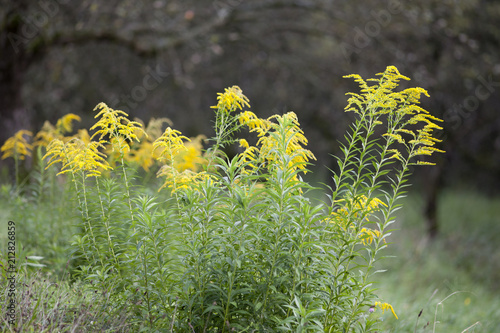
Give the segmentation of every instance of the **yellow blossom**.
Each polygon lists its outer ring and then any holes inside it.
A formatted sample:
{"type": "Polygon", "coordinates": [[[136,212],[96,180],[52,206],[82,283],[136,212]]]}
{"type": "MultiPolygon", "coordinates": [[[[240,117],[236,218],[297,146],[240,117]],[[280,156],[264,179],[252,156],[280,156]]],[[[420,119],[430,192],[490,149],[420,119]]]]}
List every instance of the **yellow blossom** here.
{"type": "MultiPolygon", "coordinates": [[[[373,229],[366,228],[362,228],[359,233],[359,237],[361,240],[363,244],[368,245],[372,243],[375,238],[380,238],[382,235],[380,231],[373,229]]],[[[384,241],[385,243],[385,238],[384,241]]]]}
{"type": "Polygon", "coordinates": [[[260,146],[259,151],[259,155],[268,162],[269,167],[279,161],[278,160],[276,149],[284,151],[287,155],[293,157],[286,168],[291,168],[292,170],[301,169],[305,171],[305,164],[312,159],[316,159],[314,155],[311,151],[304,148],[308,142],[303,132],[300,128],[297,116],[294,112],[288,112],[282,116],[276,115],[268,118],[268,123],[270,128],[266,135],[262,135],[258,141],[256,146],[260,146]],[[272,122],[271,119],[276,119],[277,123],[272,122]],[[284,138],[280,137],[282,134],[284,138]]]}
{"type": "Polygon", "coordinates": [[[165,165],[157,172],[157,177],[165,177],[165,181],[159,191],[164,188],[170,188],[174,192],[181,189],[186,189],[195,185],[210,178],[209,174],[205,172],[194,172],[188,169],[180,172],[174,167],[170,165],[165,165]]]}
{"type": "Polygon", "coordinates": [[[240,139],[240,144],[242,147],[246,147],[246,149],[241,153],[240,154],[240,158],[239,163],[244,166],[242,170],[243,175],[244,174],[249,174],[256,171],[258,168],[257,166],[259,162],[257,161],[257,157],[259,153],[259,149],[257,147],[251,146],[244,139],[240,139]],[[250,168],[250,170],[249,171],[246,167],[250,168]]]}
{"type": "Polygon", "coordinates": [[[187,137],[183,136],[181,132],[177,130],[167,127],[163,134],[153,143],[153,153],[157,159],[161,161],[166,160],[167,164],[172,164],[174,161],[174,157],[182,151],[187,150],[183,140],[190,141],[187,137]]]}
{"type": "Polygon", "coordinates": [[[398,318],[398,317],[395,312],[392,306],[388,303],[375,302],[373,308],[379,307],[383,312],[384,314],[385,310],[391,310],[392,314],[394,315],[397,320],[398,318]]]}
{"type": "MultiPolygon", "coordinates": [[[[430,155],[435,152],[444,152],[433,147],[439,140],[431,135],[433,130],[442,128],[435,123],[443,121],[429,114],[428,111],[419,106],[421,96],[429,96],[426,90],[420,87],[408,88],[398,92],[393,90],[398,86],[400,80],[410,80],[405,76],[400,74],[396,67],[388,66],[385,72],[377,74],[380,78],[364,80],[357,74],[345,76],[347,78],[354,78],[361,88],[361,94],[351,93],[345,110],[357,112],[364,120],[368,114],[370,120],[375,124],[380,124],[380,116],[386,114],[391,127],[385,135],[388,146],[395,142],[405,145],[409,154],[408,159],[421,155],[430,155]],[[412,139],[408,141],[403,138],[402,134],[409,134],[412,139]],[[415,130],[415,124],[424,124],[423,128],[415,130]],[[368,85],[368,80],[375,83],[368,85]]],[[[392,150],[394,154],[389,158],[395,158],[404,161],[402,154],[392,150]]]]}
{"type": "Polygon", "coordinates": [[[81,119],[79,116],[72,113],[68,113],[59,119],[56,124],[56,128],[58,132],[62,135],[72,132],[73,128],[72,121],[81,121],[81,119]]]}
{"type": "Polygon", "coordinates": [[[400,134],[386,133],[387,134],[383,134],[383,136],[386,136],[391,138],[396,141],[400,143],[404,143],[404,141],[401,135],[400,134]]]}
{"type": "MultiPolygon", "coordinates": [[[[384,73],[380,73],[376,74],[382,78],[368,79],[367,81],[376,82],[371,86],[357,74],[346,75],[344,78],[353,78],[359,84],[362,94],[350,93],[346,94],[351,96],[348,100],[348,104],[345,109],[348,111],[353,111],[359,114],[363,113],[365,110],[373,114],[377,113],[381,114],[390,112],[394,110],[400,102],[402,102],[405,96],[399,93],[393,93],[392,90],[398,86],[400,80],[410,80],[407,76],[401,75],[395,66],[388,66],[384,73]]],[[[407,98],[416,99],[416,90],[411,90],[407,92],[407,98]]],[[[417,92],[424,93],[424,90],[420,88],[417,92]]]]}
{"type": "Polygon", "coordinates": [[[215,106],[210,107],[216,109],[222,112],[226,113],[230,113],[238,109],[242,110],[244,106],[250,107],[248,98],[243,94],[241,88],[235,85],[229,88],[225,88],[224,93],[218,93],[218,98],[217,96],[218,104],[215,106]]]}
{"type": "Polygon", "coordinates": [[[109,142],[103,141],[100,142],[106,143],[105,148],[105,152],[111,161],[121,160],[122,156],[126,161],[130,161],[129,153],[131,150],[130,146],[124,137],[116,136],[111,137],[109,142]]]}
{"type": "MultiPolygon", "coordinates": [[[[100,143],[106,135],[117,138],[120,137],[130,141],[139,141],[138,135],[138,131],[143,133],[142,126],[141,124],[135,121],[131,121],[127,118],[128,114],[120,110],[114,110],[110,108],[104,103],[100,102],[94,109],[93,111],[100,110],[94,118],[100,118],[97,123],[92,126],[89,130],[99,129],[92,135],[91,139],[98,135],[100,143]]],[[[120,153],[124,153],[125,145],[119,146],[120,153]]],[[[127,147],[128,143],[126,143],[127,147]]]]}
{"type": "Polygon", "coordinates": [[[249,143],[246,141],[248,140],[242,139],[239,140],[240,147],[247,149],[249,148],[249,143]]]}
{"type": "MultiPolygon", "coordinates": [[[[34,145],[37,146],[47,147],[52,140],[56,139],[60,139],[64,141],[67,141],[71,139],[71,137],[64,137],[64,135],[73,131],[73,121],[81,121],[81,118],[77,115],[70,113],[57,120],[56,126],[52,125],[49,121],[45,121],[41,129],[35,136],[35,140],[34,145]]],[[[77,136],[83,135],[83,130],[79,130],[79,134],[77,136]]]]}
{"type": "Polygon", "coordinates": [[[63,174],[68,172],[75,173],[81,171],[85,172],[85,177],[95,177],[101,175],[102,170],[109,170],[111,168],[105,159],[106,155],[98,151],[104,146],[100,143],[94,141],[86,143],[77,138],[74,138],[65,143],[62,140],[58,139],[53,140],[47,147],[47,152],[43,158],[50,157],[47,168],[56,163],[62,163],[61,170],[58,174],[63,174]]]}
{"type": "Polygon", "coordinates": [[[85,144],[89,144],[91,141],[90,136],[87,130],[88,129],[82,129],[78,130],[76,135],[74,136],[76,137],[83,141],[85,144]]]}
{"type": "Polygon", "coordinates": [[[148,140],[142,140],[139,145],[135,149],[131,150],[129,155],[127,155],[127,160],[135,163],[142,167],[147,173],[154,164],[153,151],[153,143],[148,140]]]}
{"type": "Polygon", "coordinates": [[[352,212],[353,217],[358,217],[361,212],[362,216],[375,211],[379,210],[379,206],[388,206],[378,198],[372,198],[369,200],[365,195],[361,195],[354,200],[352,199],[346,199],[348,200],[343,199],[336,201],[337,203],[342,202],[347,202],[343,207],[339,208],[335,214],[344,216],[345,217],[349,216],[349,212],[352,212]]]}
{"type": "Polygon", "coordinates": [[[53,140],[60,137],[60,135],[56,129],[49,121],[45,121],[40,131],[35,135],[34,140],[34,145],[37,146],[47,147],[48,144],[53,140]]]}
{"type": "Polygon", "coordinates": [[[210,176],[205,172],[198,172],[202,164],[206,164],[206,160],[202,155],[202,140],[206,139],[202,134],[192,140],[182,135],[180,131],[168,127],[165,131],[153,144],[153,153],[157,159],[165,163],[157,173],[157,177],[165,177],[165,181],[160,190],[166,187],[171,189],[174,192],[182,188],[187,188],[196,184],[201,181],[206,180],[210,176]]]}
{"type": "Polygon", "coordinates": [[[200,171],[201,165],[207,164],[207,160],[203,156],[202,147],[202,141],[207,138],[203,135],[198,135],[197,137],[189,139],[191,141],[184,143],[185,149],[180,151],[174,158],[174,165],[177,170],[182,172],[183,170],[200,171]]]}
{"type": "Polygon", "coordinates": [[[155,140],[161,136],[163,132],[163,130],[162,132],[163,124],[167,124],[172,127],[172,121],[169,119],[164,117],[162,118],[152,118],[150,119],[146,128],[145,131],[147,134],[151,139],[151,140],[155,140]]]}
{"type": "Polygon", "coordinates": [[[262,119],[257,117],[253,112],[249,111],[244,111],[238,115],[238,120],[241,125],[245,125],[249,128],[250,132],[257,132],[258,136],[264,136],[268,132],[271,127],[271,123],[270,119],[262,119]]]}
{"type": "Polygon", "coordinates": [[[26,140],[25,136],[32,137],[32,132],[25,130],[19,130],[11,137],[7,139],[0,149],[1,152],[3,152],[2,159],[5,159],[9,157],[13,157],[17,159],[24,160],[26,156],[31,156],[31,152],[34,147],[26,140]]]}

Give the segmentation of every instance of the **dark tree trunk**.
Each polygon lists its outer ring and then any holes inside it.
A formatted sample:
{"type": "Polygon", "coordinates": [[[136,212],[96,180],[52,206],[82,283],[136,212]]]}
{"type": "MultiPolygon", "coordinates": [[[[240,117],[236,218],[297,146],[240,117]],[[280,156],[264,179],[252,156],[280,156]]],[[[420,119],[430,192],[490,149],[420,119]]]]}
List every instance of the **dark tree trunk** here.
{"type": "Polygon", "coordinates": [[[442,186],[443,170],[444,166],[440,163],[430,168],[428,176],[425,183],[425,204],[424,213],[426,221],[428,234],[431,239],[435,239],[439,232],[438,209],[438,205],[439,193],[442,186]]]}

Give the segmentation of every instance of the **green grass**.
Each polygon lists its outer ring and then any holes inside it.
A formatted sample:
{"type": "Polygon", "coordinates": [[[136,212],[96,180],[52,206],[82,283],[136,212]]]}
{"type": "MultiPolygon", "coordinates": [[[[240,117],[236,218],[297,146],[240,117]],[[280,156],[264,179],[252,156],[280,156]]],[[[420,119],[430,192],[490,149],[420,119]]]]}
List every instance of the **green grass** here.
{"type": "Polygon", "coordinates": [[[442,193],[439,204],[439,217],[441,233],[435,241],[429,241],[426,236],[424,220],[422,216],[423,198],[415,194],[406,199],[393,233],[388,254],[396,256],[381,263],[389,271],[380,275],[379,295],[393,305],[399,317],[398,321],[389,313],[384,314],[383,332],[462,332],[468,328],[467,332],[496,332],[500,324],[500,294],[499,289],[500,259],[500,225],[498,221],[500,214],[500,198],[491,198],[466,190],[447,190],[442,193]]]}

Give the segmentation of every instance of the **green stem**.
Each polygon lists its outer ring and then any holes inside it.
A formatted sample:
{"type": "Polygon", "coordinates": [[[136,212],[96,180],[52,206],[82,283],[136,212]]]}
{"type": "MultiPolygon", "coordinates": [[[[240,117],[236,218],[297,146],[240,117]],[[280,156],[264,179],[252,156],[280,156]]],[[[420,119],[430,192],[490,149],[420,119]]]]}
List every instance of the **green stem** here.
{"type": "Polygon", "coordinates": [[[105,267],[102,259],[102,255],[100,253],[99,249],[93,230],[90,219],[88,207],[86,190],[85,181],[85,174],[86,173],[82,172],[82,180],[83,194],[84,200],[85,214],[85,218],[88,224],[90,233],[92,237],[93,245],[95,249],[102,267],[103,268],[105,267]]]}
{"type": "Polygon", "coordinates": [[[117,257],[114,249],[114,245],[111,238],[109,221],[109,217],[106,217],[106,216],[103,205],[100,188],[99,184],[98,177],[96,177],[96,184],[101,210],[103,220],[107,235],[108,246],[111,251],[114,261],[115,261],[116,269],[119,275],[121,281],[121,272],[117,257]]]}
{"type": "Polygon", "coordinates": [[[16,150],[14,154],[15,164],[15,187],[17,192],[19,189],[19,165],[18,167],[19,162],[19,158],[17,152],[16,150]]]}
{"type": "MultiPolygon", "coordinates": [[[[74,173],[70,173],[71,179],[75,188],[75,191],[77,198],[79,206],[82,210],[83,213],[83,206],[82,201],[81,201],[78,187],[74,173]]],[[[88,256],[87,252],[83,246],[83,243],[80,243],[81,250],[83,255],[84,255],[87,262],[87,264],[91,262],[89,257],[88,256]]],[[[94,252],[91,252],[92,256],[92,261],[95,262],[94,252]]],[[[84,232],[87,233],[87,228],[85,224],[83,225],[84,229],[84,232]]]]}

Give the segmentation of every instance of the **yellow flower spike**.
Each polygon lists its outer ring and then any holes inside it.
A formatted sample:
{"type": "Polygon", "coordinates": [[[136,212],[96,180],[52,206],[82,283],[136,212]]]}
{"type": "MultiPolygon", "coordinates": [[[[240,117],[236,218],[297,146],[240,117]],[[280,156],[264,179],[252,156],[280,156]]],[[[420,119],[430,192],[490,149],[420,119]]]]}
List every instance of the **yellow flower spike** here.
{"type": "Polygon", "coordinates": [[[249,143],[248,144],[247,140],[243,139],[240,139],[239,142],[240,147],[247,149],[250,148],[249,143]]]}
{"type": "Polygon", "coordinates": [[[81,121],[81,119],[79,116],[72,113],[70,113],[65,115],[58,120],[56,124],[56,131],[62,135],[69,133],[73,131],[73,126],[72,121],[81,121]]]}
{"type": "Polygon", "coordinates": [[[182,151],[187,150],[183,140],[190,141],[190,139],[182,135],[180,131],[167,127],[163,134],[153,143],[153,153],[156,159],[161,160],[167,160],[167,163],[173,163],[175,156],[179,154],[182,151]]]}
{"type": "Polygon", "coordinates": [[[64,150],[65,146],[63,141],[59,139],[53,139],[47,146],[47,151],[43,158],[44,159],[48,157],[50,157],[49,161],[48,161],[46,169],[50,167],[52,165],[60,162],[62,163],[65,156],[64,150]]]}
{"type": "MultiPolygon", "coordinates": [[[[377,198],[368,199],[365,195],[360,195],[354,200],[353,198],[336,200],[334,204],[343,203],[336,211],[331,212],[330,216],[324,220],[324,222],[335,223],[339,225],[345,232],[352,226],[349,226],[350,223],[349,218],[355,218],[353,219],[362,218],[367,219],[368,215],[380,210],[380,206],[388,207],[384,202],[377,198]]],[[[363,228],[360,232],[359,236],[363,236],[365,234],[372,237],[370,242],[373,241],[373,236],[380,236],[379,231],[363,228]]]]}
{"type": "MultiPolygon", "coordinates": [[[[294,170],[298,168],[305,171],[305,164],[310,160],[316,159],[313,153],[309,150],[303,148],[308,142],[301,129],[295,112],[288,112],[282,116],[278,115],[273,115],[266,120],[266,126],[270,126],[266,132],[262,131],[262,136],[259,132],[260,137],[257,143],[259,147],[259,156],[266,161],[269,166],[275,165],[278,160],[276,153],[276,148],[284,150],[286,154],[293,157],[288,166],[294,170]],[[284,141],[286,146],[282,148],[282,142],[278,135],[281,127],[284,127],[285,135],[284,141]],[[277,123],[273,122],[275,118],[277,123]]],[[[297,181],[297,174],[293,179],[297,181]]]]}
{"type": "Polygon", "coordinates": [[[154,141],[155,140],[161,136],[163,132],[162,129],[164,124],[171,126],[173,125],[171,120],[163,117],[164,118],[151,118],[149,121],[145,131],[150,139],[154,141]]]}
{"type": "Polygon", "coordinates": [[[349,97],[346,111],[353,111],[357,113],[363,118],[368,116],[372,125],[381,123],[382,115],[386,115],[389,124],[388,133],[384,134],[388,146],[397,143],[404,145],[409,154],[408,158],[393,148],[387,151],[394,153],[389,158],[398,160],[405,164],[406,159],[421,155],[430,155],[434,152],[444,152],[432,147],[439,139],[432,137],[432,131],[436,129],[443,129],[436,124],[442,120],[429,114],[430,113],[418,105],[422,96],[430,96],[425,89],[418,87],[405,89],[399,92],[394,90],[398,85],[400,80],[410,80],[405,76],[400,74],[396,67],[388,66],[384,73],[377,74],[378,78],[364,80],[357,74],[345,76],[347,78],[353,78],[360,86],[361,94],[347,93],[349,97]],[[424,126],[420,129],[413,130],[414,125],[424,126]],[[403,134],[411,135],[411,138],[405,138],[403,134]]]}
{"type": "Polygon", "coordinates": [[[140,118],[136,117],[135,116],[134,121],[135,123],[139,124],[139,126],[134,128],[133,131],[137,138],[139,142],[144,138],[142,137],[147,137],[145,130],[143,130],[145,127],[145,123],[140,118]]]}
{"type": "Polygon", "coordinates": [[[154,163],[153,152],[153,143],[148,140],[142,140],[137,148],[132,150],[129,155],[130,160],[143,168],[148,173],[150,169],[154,163]]]}
{"type": "Polygon", "coordinates": [[[250,168],[250,171],[245,168],[241,169],[243,174],[248,174],[252,173],[258,169],[257,165],[258,165],[257,157],[259,153],[259,149],[257,147],[251,146],[243,139],[241,139],[239,144],[247,149],[238,155],[241,157],[239,161],[240,165],[244,165],[250,168]],[[247,147],[244,146],[246,145],[247,147]]]}
{"type": "Polygon", "coordinates": [[[83,141],[85,144],[89,144],[91,141],[90,136],[87,130],[88,129],[80,129],[75,136],[76,137],[83,141]]]}
{"type": "MultiPolygon", "coordinates": [[[[170,120],[166,118],[151,118],[145,130],[141,130],[144,126],[144,122],[138,118],[135,118],[134,121],[141,125],[134,128],[134,133],[139,140],[139,144],[129,144],[122,140],[120,145],[114,145],[117,147],[124,146],[124,159],[129,162],[131,162],[143,168],[148,173],[150,169],[154,164],[155,160],[158,156],[159,151],[153,152],[153,141],[159,138],[162,134],[162,128],[164,123],[171,124],[170,120]]],[[[112,157],[115,159],[120,156],[115,156],[112,157]]]]}
{"type": "Polygon", "coordinates": [[[400,129],[395,130],[396,133],[403,133],[408,134],[414,137],[415,137],[415,133],[414,132],[407,129],[402,128],[400,129]]]}
{"type": "Polygon", "coordinates": [[[238,120],[241,125],[247,125],[251,132],[256,131],[260,133],[264,132],[268,130],[270,126],[268,121],[258,118],[253,112],[249,111],[244,111],[238,115],[238,120]]]}
{"type": "Polygon", "coordinates": [[[249,100],[242,92],[241,88],[235,85],[229,88],[225,88],[224,93],[218,93],[218,98],[217,96],[218,104],[215,106],[210,107],[216,109],[226,113],[230,113],[239,109],[241,110],[245,106],[250,108],[249,100]]]}
{"type": "Polygon", "coordinates": [[[105,136],[108,135],[112,137],[122,137],[130,141],[140,141],[137,134],[138,132],[144,133],[142,126],[139,122],[131,121],[127,118],[128,114],[120,110],[114,110],[110,108],[104,103],[100,102],[94,109],[93,111],[100,110],[94,118],[100,118],[97,123],[93,125],[90,130],[98,129],[92,136],[91,139],[98,135],[101,142],[105,136]]]}
{"type": "MultiPolygon", "coordinates": [[[[375,238],[379,238],[383,235],[380,231],[373,229],[366,228],[362,228],[359,233],[359,237],[364,245],[371,245],[375,238]]],[[[384,238],[384,242],[386,242],[385,240],[384,238]]]]}
{"type": "Polygon", "coordinates": [[[181,172],[185,170],[190,170],[195,172],[200,171],[202,165],[206,165],[208,161],[203,157],[203,153],[202,148],[203,148],[202,141],[207,138],[203,135],[198,135],[197,137],[191,138],[188,142],[184,144],[185,150],[180,151],[174,158],[174,165],[177,170],[181,172]]]}
{"type": "Polygon", "coordinates": [[[98,148],[103,148],[103,145],[101,143],[93,141],[87,144],[80,140],[79,141],[79,150],[75,157],[73,172],[82,170],[86,172],[86,177],[96,177],[101,175],[102,170],[107,170],[111,169],[108,163],[105,159],[106,155],[103,153],[99,152],[98,148]]]}
{"type": "Polygon", "coordinates": [[[387,150],[388,153],[392,153],[394,154],[388,157],[390,159],[396,159],[400,161],[403,161],[403,158],[400,152],[396,149],[391,149],[387,150]]]}
{"type": "Polygon", "coordinates": [[[53,140],[47,147],[47,152],[43,158],[50,157],[47,168],[56,163],[62,163],[61,171],[57,175],[69,172],[74,173],[81,171],[85,171],[85,177],[96,177],[101,175],[102,170],[109,170],[111,168],[105,159],[106,155],[98,150],[104,148],[102,144],[94,141],[87,143],[77,138],[74,138],[65,143],[62,140],[58,139],[53,140]]]}
{"type": "Polygon", "coordinates": [[[371,113],[378,114],[388,113],[397,108],[397,105],[407,99],[415,100],[418,93],[424,93],[422,88],[414,89],[410,88],[404,93],[393,93],[392,90],[398,86],[400,80],[410,80],[407,76],[401,75],[395,66],[388,66],[385,72],[376,74],[379,78],[364,80],[359,75],[355,74],[344,76],[344,78],[354,78],[354,81],[358,83],[361,89],[362,94],[348,93],[346,95],[350,96],[345,111],[353,111],[359,114],[368,106],[371,113]],[[367,81],[376,83],[372,85],[368,85],[367,81]]]}
{"type": "Polygon", "coordinates": [[[375,302],[373,308],[379,307],[383,312],[384,314],[385,310],[391,310],[392,314],[394,315],[397,320],[398,318],[398,317],[395,312],[392,306],[388,303],[375,302]]]}
{"type": "Polygon", "coordinates": [[[34,147],[26,140],[25,136],[32,137],[33,135],[31,131],[25,130],[19,130],[11,137],[7,139],[0,149],[1,152],[3,152],[2,159],[5,159],[9,157],[19,158],[20,160],[24,160],[26,156],[31,156],[31,152],[34,147]]]}
{"type": "Polygon", "coordinates": [[[428,165],[432,166],[437,164],[436,163],[423,161],[417,161],[417,163],[415,164],[420,165],[428,165]]]}
{"type": "Polygon", "coordinates": [[[51,141],[55,139],[60,136],[57,131],[55,127],[48,121],[45,121],[42,127],[39,132],[35,135],[34,140],[34,146],[38,146],[47,147],[51,141]]]}
{"type": "Polygon", "coordinates": [[[205,172],[199,172],[197,173],[190,170],[185,170],[180,172],[174,167],[170,165],[165,165],[157,172],[157,177],[165,177],[165,181],[158,191],[162,190],[164,188],[170,188],[173,193],[181,189],[195,186],[198,183],[210,178],[209,174],[205,172]]]}
{"type": "Polygon", "coordinates": [[[404,143],[404,141],[401,135],[397,134],[389,133],[385,133],[387,134],[383,134],[383,136],[387,136],[387,137],[391,138],[399,143],[404,143]]]}
{"type": "Polygon", "coordinates": [[[253,112],[249,111],[245,111],[238,115],[238,120],[240,123],[240,125],[246,125],[251,132],[256,132],[259,137],[266,135],[267,131],[271,130],[271,118],[267,119],[262,119],[256,116],[253,112]]]}

